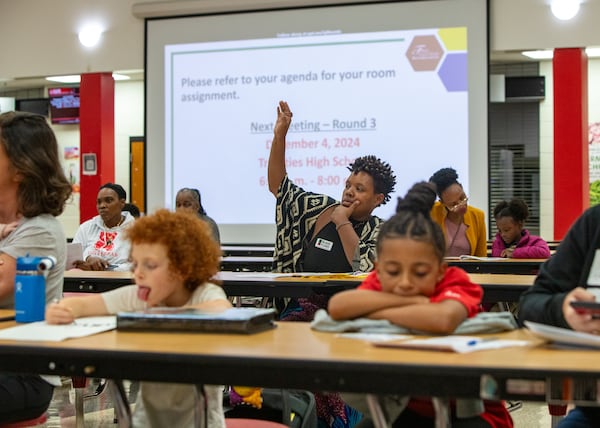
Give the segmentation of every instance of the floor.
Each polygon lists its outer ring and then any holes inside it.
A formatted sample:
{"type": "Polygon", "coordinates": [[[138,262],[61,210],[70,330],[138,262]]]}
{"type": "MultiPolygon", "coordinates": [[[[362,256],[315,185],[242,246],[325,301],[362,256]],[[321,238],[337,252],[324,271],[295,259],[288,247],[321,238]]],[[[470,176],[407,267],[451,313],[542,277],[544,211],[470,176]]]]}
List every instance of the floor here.
{"type": "MultiPolygon", "coordinates": [[[[99,395],[95,395],[102,381],[90,379],[84,393],[87,397],[84,401],[84,428],[113,428],[118,427],[114,418],[114,411],[108,388],[104,389],[99,395]]],[[[70,378],[63,378],[63,386],[55,389],[54,396],[48,411],[50,417],[44,427],[51,428],[72,428],[76,426],[75,419],[74,392],[71,386],[70,378]]],[[[511,412],[516,428],[550,428],[552,422],[546,405],[541,403],[523,402],[521,407],[511,412]]],[[[125,383],[126,390],[130,391],[130,383],[125,383]]]]}
{"type": "MultiPolygon", "coordinates": [[[[104,386],[103,381],[96,379],[89,379],[84,391],[84,428],[105,428],[109,427],[113,428],[117,427],[113,405],[110,392],[104,386]]],[[[55,389],[52,401],[48,410],[49,417],[47,423],[43,426],[49,428],[76,428],[75,411],[75,393],[71,386],[71,382],[70,378],[62,378],[63,382],[63,386],[55,389]]],[[[125,386],[128,391],[131,384],[126,382],[125,386]]]]}

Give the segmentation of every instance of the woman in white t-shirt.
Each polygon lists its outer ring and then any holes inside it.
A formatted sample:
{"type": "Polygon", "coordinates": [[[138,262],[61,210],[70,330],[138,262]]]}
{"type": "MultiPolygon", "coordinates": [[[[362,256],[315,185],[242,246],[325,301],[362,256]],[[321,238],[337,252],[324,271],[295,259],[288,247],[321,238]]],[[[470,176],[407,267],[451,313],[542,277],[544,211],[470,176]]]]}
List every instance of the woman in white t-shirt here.
{"type": "Polygon", "coordinates": [[[122,186],[112,183],[106,183],[100,187],[97,198],[97,205],[98,215],[80,225],[73,239],[72,243],[81,243],[83,250],[83,260],[74,261],[74,267],[85,270],[101,271],[105,270],[128,271],[130,267],[128,260],[129,256],[129,243],[124,237],[124,232],[135,220],[131,213],[125,210],[126,198],[126,192],[122,186]]]}

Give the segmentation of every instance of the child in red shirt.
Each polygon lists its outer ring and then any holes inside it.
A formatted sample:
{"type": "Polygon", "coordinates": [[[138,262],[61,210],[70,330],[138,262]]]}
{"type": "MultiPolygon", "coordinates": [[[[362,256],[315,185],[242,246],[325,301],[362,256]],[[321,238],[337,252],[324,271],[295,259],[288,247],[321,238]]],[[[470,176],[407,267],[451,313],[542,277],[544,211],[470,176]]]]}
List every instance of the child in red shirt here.
{"type": "MultiPolygon", "coordinates": [[[[436,197],[435,191],[429,183],[422,182],[414,185],[403,199],[399,198],[396,214],[382,225],[378,237],[375,269],[358,288],[335,294],[329,302],[328,309],[331,318],[338,320],[359,318],[384,319],[406,328],[438,334],[450,334],[466,319],[478,313],[483,293],[480,286],[471,282],[467,274],[459,268],[449,267],[444,260],[445,250],[445,240],[441,228],[431,218],[429,213],[436,197]]],[[[454,402],[451,409],[452,427],[513,427],[513,422],[503,403],[494,401],[484,401],[484,412],[464,418],[456,416],[454,402]]],[[[435,413],[431,400],[424,397],[411,397],[407,406],[394,422],[393,426],[416,426],[423,427],[434,426],[435,413]]]]}

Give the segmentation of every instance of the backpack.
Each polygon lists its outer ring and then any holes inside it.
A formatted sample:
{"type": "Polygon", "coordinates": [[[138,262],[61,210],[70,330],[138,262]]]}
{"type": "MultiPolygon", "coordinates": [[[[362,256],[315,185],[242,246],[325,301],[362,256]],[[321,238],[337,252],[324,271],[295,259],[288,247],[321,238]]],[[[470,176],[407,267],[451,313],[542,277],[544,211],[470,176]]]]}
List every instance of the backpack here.
{"type": "Polygon", "coordinates": [[[224,392],[224,406],[225,418],[244,418],[266,420],[282,423],[292,428],[317,428],[317,424],[316,405],[314,396],[310,391],[270,388],[262,388],[261,392],[262,398],[262,407],[259,409],[251,405],[244,404],[232,405],[229,396],[229,391],[224,392]]]}

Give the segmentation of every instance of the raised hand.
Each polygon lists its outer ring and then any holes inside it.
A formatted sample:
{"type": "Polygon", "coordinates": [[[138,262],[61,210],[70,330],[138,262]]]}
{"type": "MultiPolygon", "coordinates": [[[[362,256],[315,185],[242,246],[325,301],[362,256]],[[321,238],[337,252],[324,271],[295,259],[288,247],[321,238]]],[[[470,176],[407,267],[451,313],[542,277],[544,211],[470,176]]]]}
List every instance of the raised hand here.
{"type": "Polygon", "coordinates": [[[275,138],[285,138],[291,122],[293,114],[290,109],[288,103],[284,101],[280,101],[277,110],[277,118],[274,129],[274,134],[275,138]]]}

